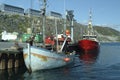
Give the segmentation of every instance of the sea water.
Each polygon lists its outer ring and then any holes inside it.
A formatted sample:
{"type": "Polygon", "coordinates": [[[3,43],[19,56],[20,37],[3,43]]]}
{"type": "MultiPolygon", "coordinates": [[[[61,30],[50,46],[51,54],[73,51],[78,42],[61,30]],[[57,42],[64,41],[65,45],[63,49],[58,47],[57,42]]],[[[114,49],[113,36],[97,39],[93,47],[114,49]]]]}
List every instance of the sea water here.
{"type": "Polygon", "coordinates": [[[42,70],[31,73],[28,72],[26,68],[22,68],[9,70],[0,70],[0,80],[120,80],[120,43],[100,43],[100,47],[99,51],[95,57],[94,55],[94,59],[90,59],[87,55],[87,60],[83,58],[82,59],[80,54],[80,56],[76,55],[74,63],[68,66],[56,69],[46,70],[42,70]]]}

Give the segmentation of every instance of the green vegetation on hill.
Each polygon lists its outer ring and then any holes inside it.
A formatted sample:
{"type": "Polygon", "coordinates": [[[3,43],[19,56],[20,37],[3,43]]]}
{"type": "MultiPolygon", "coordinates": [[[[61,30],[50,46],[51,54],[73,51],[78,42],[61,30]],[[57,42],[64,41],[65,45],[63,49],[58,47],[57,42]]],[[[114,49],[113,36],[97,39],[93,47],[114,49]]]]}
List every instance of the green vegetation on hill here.
{"type": "Polygon", "coordinates": [[[120,34],[120,32],[114,29],[108,27],[104,27],[96,26],[94,27],[97,31],[97,32],[103,35],[109,35],[107,36],[111,35],[112,37],[112,35],[119,36],[120,34]]]}
{"type": "MultiPolygon", "coordinates": [[[[29,28],[34,28],[34,31],[37,32],[42,32],[42,16],[40,17],[35,17],[29,18],[31,17],[16,15],[10,15],[0,12],[0,33],[4,30],[6,30],[8,32],[17,32],[21,34],[24,33],[26,33],[28,27],[29,28]],[[33,25],[31,24],[34,23],[33,25]]],[[[100,41],[106,41],[104,42],[110,41],[114,42],[116,41],[120,41],[120,32],[114,29],[107,27],[98,26],[94,26],[95,31],[97,34],[100,41]]],[[[83,34],[85,31],[86,26],[76,22],[74,22],[74,40],[77,41],[80,39],[81,39],[82,32],[83,34]]],[[[45,27],[46,33],[45,31],[46,35],[56,34],[55,33],[55,20],[53,19],[48,19],[47,17],[46,24],[46,29],[45,27]]],[[[58,20],[57,18],[57,25],[56,25],[58,28],[58,33],[62,33],[64,28],[64,19],[60,19],[58,20]]],[[[67,29],[71,30],[70,29],[70,26],[68,20],[66,24],[67,25],[67,29]]]]}
{"type": "Polygon", "coordinates": [[[115,42],[118,41],[116,42],[120,41],[120,32],[116,30],[109,27],[104,27],[98,26],[94,26],[94,28],[97,32],[99,40],[105,42],[110,42],[108,41],[115,42]]]}

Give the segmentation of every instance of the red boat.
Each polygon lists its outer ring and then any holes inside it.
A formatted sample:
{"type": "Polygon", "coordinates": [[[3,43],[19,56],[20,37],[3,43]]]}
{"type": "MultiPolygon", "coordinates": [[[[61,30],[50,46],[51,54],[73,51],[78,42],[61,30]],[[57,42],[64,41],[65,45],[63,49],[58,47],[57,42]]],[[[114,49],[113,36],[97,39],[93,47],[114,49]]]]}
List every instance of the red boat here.
{"type": "Polygon", "coordinates": [[[91,14],[91,10],[90,13],[90,18],[87,29],[86,30],[87,32],[83,35],[81,40],[78,41],[78,43],[80,50],[85,51],[96,49],[100,48],[99,47],[99,43],[97,39],[97,36],[94,31],[92,25],[91,14]]]}
{"type": "Polygon", "coordinates": [[[84,51],[82,50],[86,51],[95,49],[99,49],[99,42],[97,40],[95,35],[89,36],[85,35],[83,36],[84,38],[78,42],[80,50],[81,50],[84,51]],[[87,38],[86,39],[86,37],[87,37],[87,38]]]}

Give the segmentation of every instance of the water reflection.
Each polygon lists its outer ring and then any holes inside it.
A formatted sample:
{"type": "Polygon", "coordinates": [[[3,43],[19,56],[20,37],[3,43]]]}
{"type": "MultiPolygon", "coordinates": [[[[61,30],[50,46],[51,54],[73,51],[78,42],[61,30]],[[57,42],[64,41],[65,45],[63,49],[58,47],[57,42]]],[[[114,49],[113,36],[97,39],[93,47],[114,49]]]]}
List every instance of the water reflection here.
{"type": "Polygon", "coordinates": [[[17,68],[13,69],[9,69],[5,70],[0,70],[0,80],[18,80],[20,77],[20,80],[24,80],[24,78],[22,79],[23,74],[26,70],[26,68],[17,68]]]}
{"type": "Polygon", "coordinates": [[[97,59],[99,54],[99,49],[92,49],[94,50],[89,50],[82,52],[78,53],[80,54],[79,59],[80,57],[80,61],[81,59],[83,63],[84,62],[86,64],[90,64],[96,62],[97,59]]]}
{"type": "Polygon", "coordinates": [[[59,69],[45,70],[36,71],[31,73],[31,74],[26,71],[24,74],[24,80],[37,80],[35,79],[40,80],[62,80],[66,79],[69,80],[73,80],[72,76],[71,78],[70,76],[71,72],[70,74],[70,68],[59,68],[59,69]],[[39,74],[39,75],[38,76],[38,74],[39,74]]]}

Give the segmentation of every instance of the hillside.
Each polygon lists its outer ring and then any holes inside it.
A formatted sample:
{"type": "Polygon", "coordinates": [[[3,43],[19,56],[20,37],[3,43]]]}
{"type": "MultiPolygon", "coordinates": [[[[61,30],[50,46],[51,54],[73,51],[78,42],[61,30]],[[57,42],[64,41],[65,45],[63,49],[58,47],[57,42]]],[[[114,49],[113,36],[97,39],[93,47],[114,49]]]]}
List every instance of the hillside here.
{"type": "Polygon", "coordinates": [[[96,30],[98,35],[98,39],[103,42],[108,42],[109,41],[114,42],[118,41],[116,42],[120,41],[120,32],[116,30],[109,27],[106,27],[94,26],[95,30],[96,30]]]}
{"type": "MultiPolygon", "coordinates": [[[[8,32],[17,32],[21,34],[26,32],[27,30],[27,28],[35,28],[34,31],[37,32],[42,32],[42,17],[36,17],[30,18],[26,16],[12,15],[8,15],[1,12],[0,13],[0,33],[4,30],[6,30],[8,32]],[[32,26],[31,23],[34,23],[32,26]]],[[[98,39],[102,42],[106,42],[110,41],[113,42],[120,41],[120,32],[114,29],[108,27],[94,26],[95,32],[97,33],[98,37],[98,39]]],[[[75,41],[78,41],[81,37],[82,34],[85,30],[86,26],[76,22],[74,22],[74,37],[75,41]]],[[[49,19],[47,18],[46,22],[46,26],[45,31],[46,29],[46,35],[56,34],[55,33],[55,20],[53,19],[49,19]]],[[[64,25],[64,21],[63,19],[59,19],[59,21],[57,18],[57,21],[58,33],[62,33],[63,31],[64,25]]],[[[67,22],[66,25],[67,25],[67,29],[70,29],[69,24],[69,22],[67,22]]]]}

